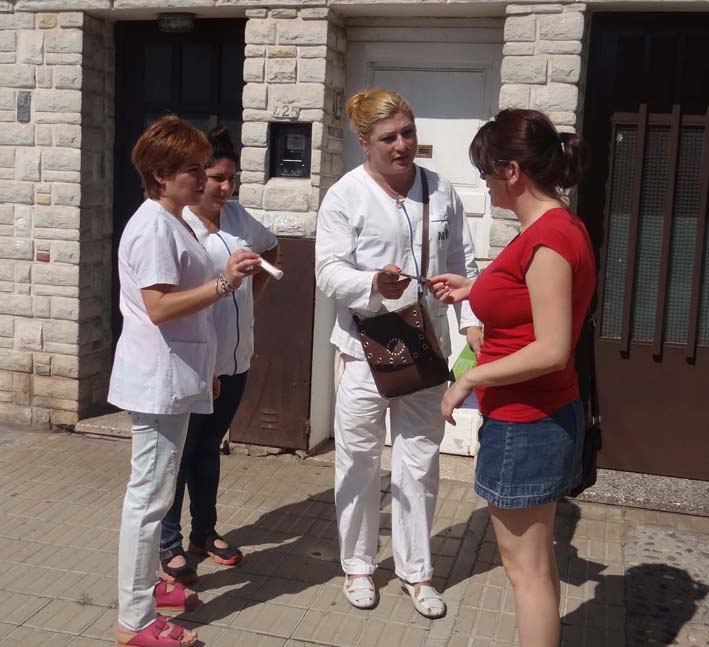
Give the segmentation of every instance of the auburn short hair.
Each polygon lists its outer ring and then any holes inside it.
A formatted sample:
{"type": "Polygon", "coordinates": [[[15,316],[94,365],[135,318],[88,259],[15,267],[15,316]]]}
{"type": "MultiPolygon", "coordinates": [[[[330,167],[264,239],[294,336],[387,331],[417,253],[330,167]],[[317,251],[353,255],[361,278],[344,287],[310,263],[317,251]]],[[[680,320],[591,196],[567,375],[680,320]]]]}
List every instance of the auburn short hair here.
{"type": "Polygon", "coordinates": [[[161,194],[161,187],[154,175],[170,176],[191,159],[198,155],[211,156],[211,146],[205,134],[184,120],[174,115],[169,115],[161,118],[150,125],[139,138],[132,151],[131,160],[141,177],[146,198],[158,199],[161,194]]]}

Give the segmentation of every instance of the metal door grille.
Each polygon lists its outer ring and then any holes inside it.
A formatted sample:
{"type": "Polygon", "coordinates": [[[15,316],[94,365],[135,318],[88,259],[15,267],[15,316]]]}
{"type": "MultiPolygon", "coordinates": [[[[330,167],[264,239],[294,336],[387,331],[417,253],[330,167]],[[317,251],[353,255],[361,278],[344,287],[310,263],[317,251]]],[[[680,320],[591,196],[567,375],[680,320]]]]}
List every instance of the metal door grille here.
{"type": "Polygon", "coordinates": [[[671,114],[649,114],[643,104],[638,113],[618,113],[612,116],[613,132],[606,209],[607,240],[604,260],[605,266],[600,329],[602,338],[619,340],[621,353],[628,354],[632,343],[652,344],[654,355],[661,356],[665,344],[685,346],[688,361],[695,360],[697,346],[709,346],[709,259],[707,255],[707,193],[709,182],[709,109],[705,116],[681,116],[679,106],[675,105],[671,114]]]}

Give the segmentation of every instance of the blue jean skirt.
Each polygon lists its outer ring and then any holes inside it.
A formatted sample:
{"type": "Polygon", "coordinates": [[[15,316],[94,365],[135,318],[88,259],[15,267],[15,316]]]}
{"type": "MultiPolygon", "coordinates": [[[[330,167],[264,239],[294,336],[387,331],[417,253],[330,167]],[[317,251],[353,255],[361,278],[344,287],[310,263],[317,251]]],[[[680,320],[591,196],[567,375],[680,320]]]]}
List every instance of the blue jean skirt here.
{"type": "Polygon", "coordinates": [[[585,431],[585,417],[581,400],[575,400],[543,419],[532,422],[507,422],[485,417],[477,436],[480,443],[475,472],[475,489],[478,495],[499,508],[523,508],[561,500],[580,482],[582,471],[582,454],[585,431]]]}

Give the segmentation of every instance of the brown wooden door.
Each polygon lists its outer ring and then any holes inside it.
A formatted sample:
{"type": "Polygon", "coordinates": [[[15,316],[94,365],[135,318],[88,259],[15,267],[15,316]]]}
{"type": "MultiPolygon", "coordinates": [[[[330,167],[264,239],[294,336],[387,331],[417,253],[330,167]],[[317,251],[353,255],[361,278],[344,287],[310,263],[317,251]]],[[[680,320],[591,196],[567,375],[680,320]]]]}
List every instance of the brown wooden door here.
{"type": "Polygon", "coordinates": [[[314,266],[314,239],[304,239],[279,237],[280,265],[284,271],[283,280],[269,282],[262,298],[255,304],[255,346],[244,397],[230,428],[230,441],[303,450],[308,449],[310,430],[310,398],[312,363],[315,291],[314,266]]]}
{"type": "Polygon", "coordinates": [[[707,195],[709,181],[709,20],[705,14],[637,14],[628,15],[597,15],[593,17],[584,134],[592,146],[592,169],[580,193],[579,210],[587,222],[599,254],[596,349],[599,396],[605,445],[600,460],[603,467],[709,480],[709,258],[707,254],[707,195]]]}

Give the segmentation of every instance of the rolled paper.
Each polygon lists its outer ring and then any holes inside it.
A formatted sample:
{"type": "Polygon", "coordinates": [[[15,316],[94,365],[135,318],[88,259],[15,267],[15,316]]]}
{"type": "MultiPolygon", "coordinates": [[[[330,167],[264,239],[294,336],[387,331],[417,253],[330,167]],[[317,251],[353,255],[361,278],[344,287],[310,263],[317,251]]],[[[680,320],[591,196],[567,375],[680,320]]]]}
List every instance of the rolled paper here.
{"type": "Polygon", "coordinates": [[[266,260],[267,259],[262,258],[259,261],[262,268],[271,275],[274,279],[279,280],[284,276],[284,272],[280,269],[276,267],[266,260]]]}

